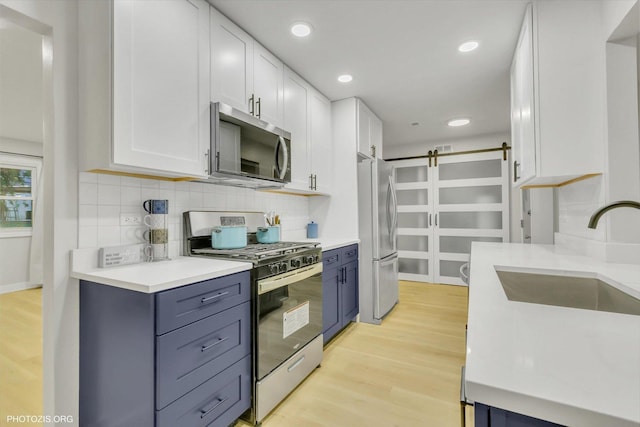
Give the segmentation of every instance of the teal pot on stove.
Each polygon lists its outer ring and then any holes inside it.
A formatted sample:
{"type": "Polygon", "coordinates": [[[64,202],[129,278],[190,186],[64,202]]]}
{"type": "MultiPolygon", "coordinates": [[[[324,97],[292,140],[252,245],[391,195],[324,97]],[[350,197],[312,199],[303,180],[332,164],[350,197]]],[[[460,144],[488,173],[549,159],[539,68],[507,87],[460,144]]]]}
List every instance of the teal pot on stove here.
{"type": "Polygon", "coordinates": [[[242,248],[247,245],[247,226],[217,226],[212,228],[212,237],[211,235],[212,248],[217,249],[233,249],[242,248]]]}
{"type": "Polygon", "coordinates": [[[256,233],[257,241],[260,243],[276,243],[280,241],[280,226],[270,226],[268,227],[258,227],[256,233]]]}

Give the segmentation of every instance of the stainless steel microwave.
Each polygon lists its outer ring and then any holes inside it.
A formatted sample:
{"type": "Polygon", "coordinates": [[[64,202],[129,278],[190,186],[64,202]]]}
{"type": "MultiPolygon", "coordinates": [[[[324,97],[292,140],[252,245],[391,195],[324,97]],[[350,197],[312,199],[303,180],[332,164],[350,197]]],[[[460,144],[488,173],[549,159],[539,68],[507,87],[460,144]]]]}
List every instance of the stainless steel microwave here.
{"type": "Polygon", "coordinates": [[[291,137],[290,133],[255,117],[223,103],[211,103],[211,179],[224,184],[252,187],[280,187],[291,181],[291,137]]]}

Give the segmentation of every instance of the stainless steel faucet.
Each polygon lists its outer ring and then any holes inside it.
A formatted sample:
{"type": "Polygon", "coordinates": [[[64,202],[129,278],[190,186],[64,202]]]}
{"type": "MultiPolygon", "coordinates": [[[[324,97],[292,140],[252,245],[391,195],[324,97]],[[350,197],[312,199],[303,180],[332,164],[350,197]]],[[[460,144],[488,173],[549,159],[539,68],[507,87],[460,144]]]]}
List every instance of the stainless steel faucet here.
{"type": "Polygon", "coordinates": [[[633,208],[640,209],[640,202],[632,201],[618,201],[605,206],[596,211],[591,217],[589,221],[588,228],[595,229],[602,215],[610,210],[622,207],[629,207],[633,208]]]}

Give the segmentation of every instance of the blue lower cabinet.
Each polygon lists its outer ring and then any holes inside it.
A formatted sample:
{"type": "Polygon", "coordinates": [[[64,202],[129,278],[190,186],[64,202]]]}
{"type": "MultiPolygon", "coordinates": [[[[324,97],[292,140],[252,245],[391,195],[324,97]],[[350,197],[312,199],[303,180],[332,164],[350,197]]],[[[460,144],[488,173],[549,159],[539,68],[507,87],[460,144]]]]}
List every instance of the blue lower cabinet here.
{"type": "Polygon", "coordinates": [[[249,392],[251,385],[251,357],[247,356],[189,393],[162,410],[157,412],[157,427],[198,426],[229,426],[251,405],[251,397],[249,392]]]}
{"type": "Polygon", "coordinates": [[[79,424],[85,427],[135,426],[140,427],[171,426],[228,426],[251,406],[250,284],[248,271],[153,294],[148,294],[81,280],[80,289],[80,369],[79,424]]]}
{"type": "Polygon", "coordinates": [[[325,344],[353,320],[359,312],[358,283],[358,244],[323,252],[323,271],[322,275],[323,289],[323,340],[325,344]]]}
{"type": "Polygon", "coordinates": [[[474,413],[475,427],[562,427],[564,426],[547,421],[494,407],[489,406],[476,402],[474,405],[474,413]]]}

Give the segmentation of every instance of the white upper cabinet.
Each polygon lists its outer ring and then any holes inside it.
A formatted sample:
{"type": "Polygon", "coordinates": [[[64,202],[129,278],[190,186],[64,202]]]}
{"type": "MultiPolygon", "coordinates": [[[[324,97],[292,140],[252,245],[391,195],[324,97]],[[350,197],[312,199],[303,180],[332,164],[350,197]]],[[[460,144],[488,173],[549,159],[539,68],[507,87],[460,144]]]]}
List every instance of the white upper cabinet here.
{"type": "Polygon", "coordinates": [[[312,90],[310,94],[309,104],[310,116],[310,157],[309,162],[312,175],[312,190],[324,193],[328,193],[332,191],[333,187],[333,150],[331,119],[331,102],[319,92],[312,90]]]}
{"type": "Polygon", "coordinates": [[[382,144],[383,140],[382,135],[382,123],[378,117],[359,99],[357,101],[357,146],[358,154],[367,158],[374,158],[372,157],[382,158],[382,144]]]}
{"type": "Polygon", "coordinates": [[[245,112],[249,112],[250,100],[253,89],[253,39],[246,33],[212,7],[210,11],[211,23],[211,96],[213,101],[220,101],[245,112]]]}
{"type": "Polygon", "coordinates": [[[539,1],[527,10],[511,69],[512,111],[512,139],[514,162],[513,177],[516,185],[558,185],[580,177],[602,172],[604,167],[603,160],[605,132],[605,66],[604,45],[600,6],[598,2],[557,2],[539,1]]]}
{"type": "Polygon", "coordinates": [[[221,101],[279,127],[283,125],[283,63],[264,48],[239,27],[212,7],[210,12],[211,30],[211,98],[214,102],[221,101]]]}
{"type": "Polygon", "coordinates": [[[285,66],[284,89],[284,128],[291,133],[292,170],[291,181],[285,188],[311,194],[318,192],[330,192],[332,185],[332,157],[333,151],[331,131],[331,104],[329,100],[318,92],[299,76],[285,66]]]}
{"type": "Polygon", "coordinates": [[[511,122],[513,169],[513,185],[518,185],[529,180],[535,176],[536,172],[535,144],[534,109],[534,91],[533,82],[534,77],[533,58],[532,7],[529,5],[523,22],[512,64],[511,73],[511,122]]]}
{"type": "Polygon", "coordinates": [[[287,186],[288,188],[301,190],[309,190],[311,187],[311,174],[309,162],[309,120],[308,101],[310,97],[309,93],[310,89],[307,83],[289,69],[285,67],[284,86],[284,128],[291,133],[291,182],[287,186]]]}
{"type": "Polygon", "coordinates": [[[81,166],[83,170],[109,170],[153,175],[202,177],[207,176],[207,154],[209,146],[209,4],[202,0],[149,0],[144,2],[131,0],[117,0],[108,2],[79,2],[80,129],[81,151],[81,166]],[[171,22],[170,26],[158,29],[159,22],[171,22]]]}

